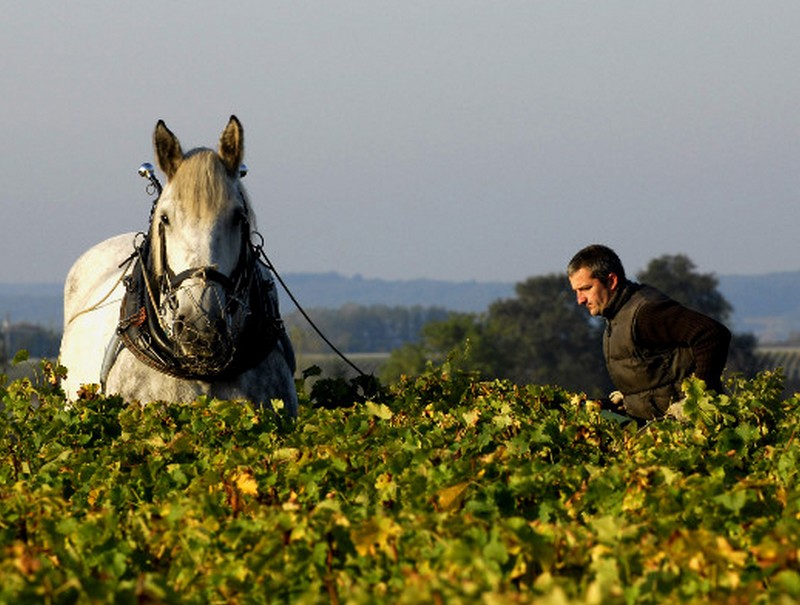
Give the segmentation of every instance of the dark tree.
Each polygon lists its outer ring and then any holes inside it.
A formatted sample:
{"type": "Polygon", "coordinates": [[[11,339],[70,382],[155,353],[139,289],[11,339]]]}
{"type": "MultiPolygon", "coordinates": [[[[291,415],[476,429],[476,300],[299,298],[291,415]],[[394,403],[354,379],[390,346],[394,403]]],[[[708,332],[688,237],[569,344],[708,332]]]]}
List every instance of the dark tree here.
{"type": "Polygon", "coordinates": [[[733,310],[731,305],[718,290],[718,280],[714,274],[709,273],[703,274],[695,271],[695,265],[686,255],[664,255],[650,261],[646,268],[637,274],[637,278],[640,282],[655,287],[682,304],[707,315],[722,323],[727,323],[733,310]]]}

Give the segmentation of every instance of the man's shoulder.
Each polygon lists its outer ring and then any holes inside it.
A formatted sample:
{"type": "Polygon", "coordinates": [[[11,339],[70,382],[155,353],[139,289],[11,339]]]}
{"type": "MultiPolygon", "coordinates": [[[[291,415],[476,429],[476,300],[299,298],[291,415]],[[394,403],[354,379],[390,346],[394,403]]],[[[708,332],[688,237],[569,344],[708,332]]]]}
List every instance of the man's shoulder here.
{"type": "Polygon", "coordinates": [[[656,288],[645,284],[637,284],[637,288],[631,297],[629,304],[632,316],[636,322],[661,321],[665,314],[670,315],[684,309],[682,305],[656,288]]]}
{"type": "Polygon", "coordinates": [[[652,286],[645,284],[636,284],[637,287],[636,294],[647,302],[654,302],[658,303],[663,302],[675,302],[674,300],[660,290],[652,286]]]}
{"type": "Polygon", "coordinates": [[[668,306],[677,305],[676,301],[656,288],[648,285],[630,282],[630,291],[624,306],[630,309],[636,309],[635,313],[645,307],[652,309],[668,306]]]}

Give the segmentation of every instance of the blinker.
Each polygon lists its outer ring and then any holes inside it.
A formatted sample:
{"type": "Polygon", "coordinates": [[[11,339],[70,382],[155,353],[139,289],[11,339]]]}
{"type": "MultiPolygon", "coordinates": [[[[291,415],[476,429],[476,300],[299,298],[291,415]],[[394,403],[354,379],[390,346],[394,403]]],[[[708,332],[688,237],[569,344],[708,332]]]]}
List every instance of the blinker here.
{"type": "Polygon", "coordinates": [[[139,176],[150,179],[154,176],[154,167],[150,162],[146,162],[141,164],[138,170],[139,176]]]}

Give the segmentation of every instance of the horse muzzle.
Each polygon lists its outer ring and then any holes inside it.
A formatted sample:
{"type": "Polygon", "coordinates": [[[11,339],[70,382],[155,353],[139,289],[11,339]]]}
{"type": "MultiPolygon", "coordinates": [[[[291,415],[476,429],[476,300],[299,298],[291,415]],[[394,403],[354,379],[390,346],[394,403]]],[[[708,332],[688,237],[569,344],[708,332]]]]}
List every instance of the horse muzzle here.
{"type": "Polygon", "coordinates": [[[173,353],[186,364],[195,366],[198,374],[210,374],[224,370],[233,357],[243,323],[241,306],[233,294],[229,278],[209,268],[193,270],[178,275],[170,281],[169,291],[163,296],[160,311],[160,320],[173,346],[173,353]]]}

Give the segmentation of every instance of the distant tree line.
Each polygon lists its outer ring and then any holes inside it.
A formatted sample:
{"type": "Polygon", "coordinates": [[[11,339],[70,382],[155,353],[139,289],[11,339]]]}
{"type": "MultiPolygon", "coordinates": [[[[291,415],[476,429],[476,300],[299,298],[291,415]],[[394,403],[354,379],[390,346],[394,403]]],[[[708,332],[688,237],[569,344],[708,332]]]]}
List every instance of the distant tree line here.
{"type": "MultiPolygon", "coordinates": [[[[382,352],[387,353],[408,343],[419,341],[425,324],[446,320],[450,315],[449,311],[441,307],[369,305],[347,304],[337,309],[319,308],[306,309],[306,313],[321,332],[342,352],[382,352]]],[[[284,321],[296,350],[303,353],[331,353],[330,348],[314,331],[305,317],[298,311],[284,312],[284,321]]]]}

